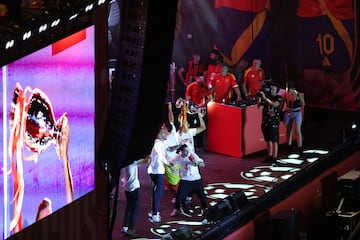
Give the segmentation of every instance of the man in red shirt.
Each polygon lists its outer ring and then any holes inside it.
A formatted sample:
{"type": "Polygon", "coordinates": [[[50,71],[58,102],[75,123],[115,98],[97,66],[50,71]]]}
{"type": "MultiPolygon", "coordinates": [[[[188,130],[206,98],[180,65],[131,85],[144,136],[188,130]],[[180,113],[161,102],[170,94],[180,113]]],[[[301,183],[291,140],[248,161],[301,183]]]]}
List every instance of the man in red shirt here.
{"type": "Polygon", "coordinates": [[[261,60],[256,58],[254,60],[253,58],[252,66],[245,70],[243,77],[242,87],[244,92],[245,96],[255,96],[260,90],[265,79],[265,74],[263,70],[260,66],[261,66],[261,60]]]}
{"type": "Polygon", "coordinates": [[[205,75],[205,81],[206,83],[209,87],[210,89],[212,86],[212,82],[214,78],[214,76],[218,73],[220,73],[220,68],[222,60],[222,57],[219,51],[215,49],[210,52],[208,65],[207,68],[205,75]]]}
{"type": "MultiPolygon", "coordinates": [[[[195,82],[191,83],[187,86],[185,96],[186,100],[189,104],[188,106],[191,111],[194,103],[198,107],[194,109],[201,114],[201,118],[203,118],[203,120],[200,119],[199,114],[188,114],[187,119],[190,127],[197,128],[201,125],[201,121],[204,121],[204,125],[207,125],[206,108],[208,102],[211,98],[211,94],[210,89],[206,83],[202,72],[197,73],[195,78],[195,82]]],[[[197,134],[194,139],[196,147],[203,148],[206,143],[206,136],[204,132],[197,134]]]]}
{"type": "Polygon", "coordinates": [[[215,76],[212,85],[211,91],[213,98],[214,102],[221,103],[229,103],[233,93],[232,90],[234,90],[237,96],[236,102],[237,101],[241,101],[241,95],[239,87],[235,77],[234,74],[230,73],[229,71],[229,67],[227,64],[223,63],[220,68],[220,73],[216,75],[215,76]]]}
{"type": "Polygon", "coordinates": [[[178,75],[185,87],[189,84],[194,81],[197,73],[200,72],[204,72],[205,68],[205,66],[203,62],[202,62],[199,54],[195,53],[192,55],[192,59],[188,61],[187,69],[186,69],[183,67],[181,67],[178,71],[178,75]],[[185,79],[184,76],[184,72],[185,74],[185,79]]]}
{"type": "Polygon", "coordinates": [[[208,86],[205,82],[203,74],[200,71],[195,78],[196,81],[189,84],[186,89],[185,97],[187,102],[191,102],[196,104],[199,107],[205,107],[207,102],[210,100],[210,94],[211,96],[210,90],[208,86]]]}

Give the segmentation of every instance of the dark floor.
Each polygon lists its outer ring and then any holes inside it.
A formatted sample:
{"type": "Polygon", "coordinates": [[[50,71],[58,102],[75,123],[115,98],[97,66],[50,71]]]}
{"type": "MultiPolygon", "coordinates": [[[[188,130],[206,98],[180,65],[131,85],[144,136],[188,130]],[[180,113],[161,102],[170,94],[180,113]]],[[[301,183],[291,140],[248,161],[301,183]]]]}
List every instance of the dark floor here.
{"type": "MultiPolygon", "coordinates": [[[[251,201],[256,201],[256,199],[271,189],[274,181],[286,181],[286,178],[281,178],[276,176],[278,169],[273,169],[270,164],[261,163],[265,156],[265,151],[259,152],[247,157],[239,158],[230,157],[206,151],[199,151],[198,154],[205,160],[206,166],[202,170],[205,188],[207,193],[209,206],[213,205],[220,201],[228,195],[239,190],[245,192],[247,197],[251,201]],[[272,174],[268,176],[260,176],[255,172],[260,169],[265,169],[272,174]]],[[[164,194],[162,201],[161,210],[162,222],[160,225],[149,222],[147,215],[151,208],[151,182],[149,177],[146,172],[147,166],[139,166],[139,176],[141,184],[141,206],[136,228],[138,239],[166,239],[169,233],[185,225],[190,225],[195,234],[200,234],[212,226],[201,224],[202,217],[198,216],[198,209],[195,209],[192,217],[188,218],[183,216],[175,217],[169,217],[174,205],[170,202],[173,196],[167,189],[164,194]]],[[[305,118],[303,126],[304,144],[305,150],[312,148],[330,150],[341,143],[342,139],[342,129],[352,121],[360,119],[358,113],[350,112],[332,111],[321,109],[307,109],[305,113],[305,118]]],[[[122,189],[120,189],[118,198],[116,215],[114,227],[112,231],[112,240],[130,239],[131,237],[121,233],[123,212],[126,201],[122,189]]],[[[285,161],[287,160],[287,156],[285,146],[280,146],[279,157],[285,161]]],[[[305,168],[307,163],[299,165],[291,165],[295,172],[300,168],[305,168]]],[[[196,197],[194,197],[195,204],[197,202],[196,197]]]]}

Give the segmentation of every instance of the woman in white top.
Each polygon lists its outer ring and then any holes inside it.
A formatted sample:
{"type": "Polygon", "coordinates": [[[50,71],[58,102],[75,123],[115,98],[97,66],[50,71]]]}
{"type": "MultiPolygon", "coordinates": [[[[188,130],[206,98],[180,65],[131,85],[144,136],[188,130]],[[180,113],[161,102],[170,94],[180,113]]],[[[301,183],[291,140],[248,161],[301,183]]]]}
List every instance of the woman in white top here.
{"type": "Polygon", "coordinates": [[[160,209],[160,205],[164,190],[165,170],[165,165],[173,165],[168,162],[166,156],[166,149],[168,148],[167,139],[170,133],[171,129],[167,129],[166,125],[163,124],[154,143],[150,156],[151,158],[150,163],[147,169],[147,173],[148,173],[151,179],[152,183],[152,212],[149,213],[149,220],[152,222],[161,222],[160,209]]]}
{"type": "Polygon", "coordinates": [[[202,213],[207,208],[207,202],[206,197],[203,185],[202,177],[199,170],[199,166],[204,167],[205,166],[204,162],[195,152],[191,152],[189,148],[186,144],[181,145],[177,151],[178,155],[170,161],[173,164],[180,164],[180,182],[176,198],[174,209],[170,216],[177,216],[180,212],[186,216],[188,216],[184,209],[186,198],[192,194],[196,194],[200,201],[202,213]]]}
{"type": "Polygon", "coordinates": [[[150,159],[150,155],[142,159],[137,160],[123,168],[121,172],[121,180],[123,188],[125,193],[126,201],[126,209],[125,209],[123,225],[122,232],[131,235],[135,235],[135,231],[134,229],[139,211],[140,203],[140,182],[138,178],[138,166],[142,164],[148,163],[150,159]]]}

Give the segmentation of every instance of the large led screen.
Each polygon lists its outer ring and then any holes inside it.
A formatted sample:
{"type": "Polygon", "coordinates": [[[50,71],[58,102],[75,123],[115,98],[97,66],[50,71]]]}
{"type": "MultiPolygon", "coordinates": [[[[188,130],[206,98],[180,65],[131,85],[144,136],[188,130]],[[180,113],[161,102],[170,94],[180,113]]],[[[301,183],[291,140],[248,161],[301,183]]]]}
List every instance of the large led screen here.
{"type": "Polygon", "coordinates": [[[94,125],[95,109],[94,48],[94,27],[91,26],[1,68],[0,72],[1,80],[0,94],[1,108],[0,137],[1,167],[0,189],[2,208],[0,225],[4,239],[18,232],[93,190],[94,190],[94,165],[95,129],[94,125]]]}

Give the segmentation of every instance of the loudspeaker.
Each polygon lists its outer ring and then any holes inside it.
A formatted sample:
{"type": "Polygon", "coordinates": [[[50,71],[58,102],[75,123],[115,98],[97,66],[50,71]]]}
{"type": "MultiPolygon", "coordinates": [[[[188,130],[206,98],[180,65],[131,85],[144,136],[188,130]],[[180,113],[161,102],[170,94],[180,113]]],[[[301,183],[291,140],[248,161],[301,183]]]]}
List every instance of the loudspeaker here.
{"type": "Polygon", "coordinates": [[[337,186],[339,199],[343,199],[340,203],[338,209],[339,211],[344,212],[355,212],[360,210],[360,171],[351,170],[340,177],[338,178],[338,182],[337,186]]]}
{"type": "Polygon", "coordinates": [[[350,213],[339,213],[338,216],[337,227],[338,231],[339,239],[348,239],[348,238],[357,225],[360,221],[360,211],[356,211],[358,212],[350,213]]]}
{"type": "Polygon", "coordinates": [[[285,240],[299,240],[300,238],[300,213],[299,211],[291,210],[283,210],[271,217],[270,234],[270,239],[285,240]]]}
{"type": "Polygon", "coordinates": [[[238,191],[231,194],[226,198],[223,201],[219,202],[215,205],[205,211],[204,215],[204,219],[205,219],[209,222],[215,222],[220,221],[227,217],[231,215],[248,203],[248,200],[244,192],[240,191],[238,191]]]}
{"type": "Polygon", "coordinates": [[[337,185],[337,180],[338,176],[336,171],[334,171],[323,178],[321,179],[322,199],[325,199],[325,201],[321,201],[321,207],[322,213],[325,213],[333,209],[337,206],[337,189],[333,187],[337,185]]]}
{"type": "Polygon", "coordinates": [[[177,1],[164,1],[122,0],[121,34],[119,50],[115,68],[115,73],[112,85],[111,101],[100,155],[109,162],[112,167],[119,169],[146,155],[150,154],[155,139],[159,131],[164,111],[163,106],[165,102],[165,98],[170,69],[171,58],[177,9],[177,1]],[[164,13],[163,9],[168,9],[164,13]]]}
{"type": "Polygon", "coordinates": [[[228,199],[224,199],[224,200],[209,208],[204,212],[204,219],[205,219],[209,222],[215,222],[220,221],[226,217],[227,216],[231,215],[235,210],[233,210],[228,199]]]}
{"type": "Polygon", "coordinates": [[[231,194],[230,194],[228,198],[231,204],[232,208],[236,209],[237,210],[243,207],[249,202],[244,192],[242,191],[238,191],[231,194]]]}
{"type": "Polygon", "coordinates": [[[266,211],[260,213],[255,217],[253,221],[254,229],[254,240],[265,240],[269,239],[269,230],[270,214],[270,210],[266,210],[266,211]]]}
{"type": "Polygon", "coordinates": [[[183,226],[170,234],[171,238],[171,239],[178,240],[188,240],[193,238],[194,236],[192,229],[188,226],[183,226]]]}
{"type": "MultiPolygon", "coordinates": [[[[165,101],[166,92],[169,80],[171,56],[172,56],[172,48],[174,40],[174,33],[177,9],[177,1],[141,1],[142,4],[148,2],[148,7],[147,12],[145,37],[141,73],[141,81],[139,86],[138,93],[135,116],[132,125],[132,129],[125,159],[138,159],[147,154],[150,154],[152,146],[162,124],[163,115],[168,113],[163,108],[165,101]],[[161,10],[166,8],[166,11],[161,10]]],[[[129,0],[132,2],[135,0],[129,0]]]]}

